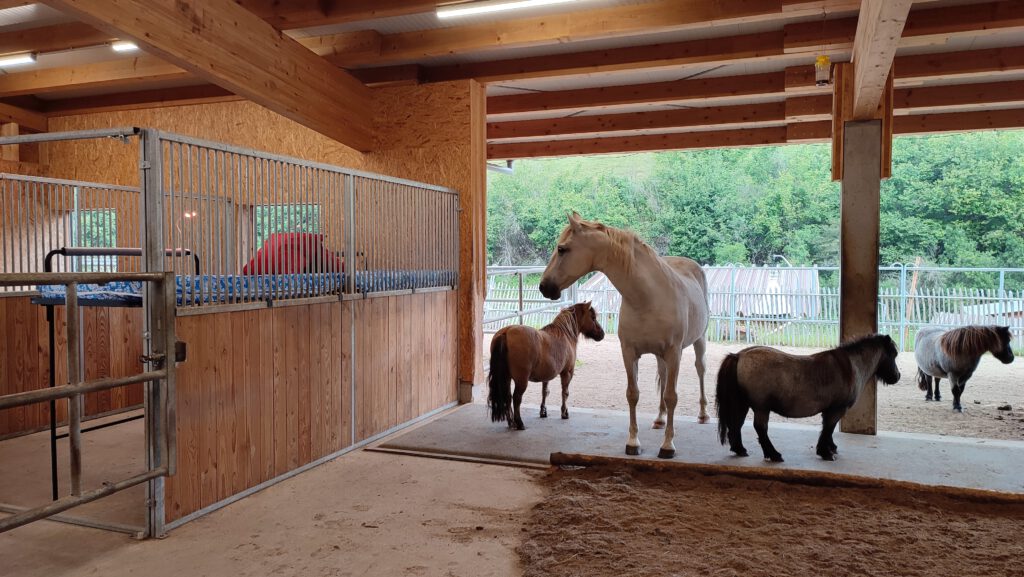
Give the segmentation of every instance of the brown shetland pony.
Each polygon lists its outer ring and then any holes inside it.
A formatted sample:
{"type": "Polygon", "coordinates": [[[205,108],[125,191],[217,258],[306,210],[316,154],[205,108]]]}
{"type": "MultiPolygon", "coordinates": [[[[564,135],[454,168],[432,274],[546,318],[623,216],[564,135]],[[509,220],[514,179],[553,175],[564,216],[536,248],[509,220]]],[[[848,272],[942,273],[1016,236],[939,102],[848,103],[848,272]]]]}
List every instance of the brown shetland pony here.
{"type": "Polygon", "coordinates": [[[977,368],[982,354],[989,352],[1004,364],[1010,363],[1015,359],[1010,343],[1012,337],[1008,326],[991,326],[974,325],[947,330],[933,326],[923,327],[915,336],[915,357],[918,367],[918,387],[927,393],[926,400],[933,400],[932,383],[934,379],[934,401],[940,401],[939,383],[942,378],[949,379],[953,398],[953,411],[962,412],[960,399],[967,382],[977,368]]]}
{"type": "Polygon", "coordinates": [[[520,413],[520,404],[529,382],[543,382],[540,418],[547,418],[546,401],[549,381],[560,376],[562,391],[561,418],[569,419],[567,407],[568,386],[573,376],[579,334],[599,342],[604,338],[604,332],[596,319],[596,313],[589,302],[574,305],[562,310],[551,323],[539,330],[521,325],[505,327],[497,332],[491,341],[488,404],[493,422],[507,421],[509,426],[521,430],[525,429],[520,413]],[[511,386],[512,381],[516,382],[514,393],[511,386]]]}

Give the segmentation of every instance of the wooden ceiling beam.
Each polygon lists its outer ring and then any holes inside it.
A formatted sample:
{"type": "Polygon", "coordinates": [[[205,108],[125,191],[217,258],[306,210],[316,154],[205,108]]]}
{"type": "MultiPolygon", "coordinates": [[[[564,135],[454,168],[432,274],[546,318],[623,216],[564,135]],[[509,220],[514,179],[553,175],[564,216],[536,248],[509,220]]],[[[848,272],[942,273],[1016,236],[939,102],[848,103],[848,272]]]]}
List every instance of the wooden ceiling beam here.
{"type": "Polygon", "coordinates": [[[859,16],[852,58],[854,76],[853,119],[858,120],[876,118],[883,93],[890,75],[897,47],[913,0],[863,0],[859,16]]]}
{"type": "Polygon", "coordinates": [[[717,126],[740,125],[751,127],[760,125],[777,124],[785,121],[784,102],[771,103],[647,112],[569,117],[563,118],[489,123],[487,127],[488,141],[509,140],[567,135],[582,135],[662,129],[686,128],[692,130],[713,128],[717,126]]]}
{"type": "Polygon", "coordinates": [[[903,56],[895,58],[896,85],[923,79],[958,79],[994,76],[1003,73],[1019,72],[1024,70],[1024,46],[954,52],[903,56]]]}
{"type": "Polygon", "coordinates": [[[765,94],[784,94],[784,73],[778,72],[738,76],[680,80],[647,84],[615,86],[522,94],[489,97],[487,103],[488,116],[537,111],[588,109],[611,109],[639,104],[662,104],[705,101],[726,102],[733,99],[765,94]]]}
{"type": "Polygon", "coordinates": [[[698,65],[707,66],[744,61],[767,61],[784,58],[782,47],[782,31],[738,36],[694,40],[681,42],[562,54],[556,57],[544,56],[425,68],[422,72],[422,80],[428,82],[468,79],[490,82],[632,70],[640,68],[669,68],[698,65]]]}
{"type": "Polygon", "coordinates": [[[48,129],[48,120],[46,116],[38,112],[6,103],[0,101],[0,123],[14,123],[22,127],[35,132],[46,132],[48,129]]]}
{"type": "MultiPolygon", "coordinates": [[[[339,53],[328,58],[339,66],[376,66],[399,62],[419,61],[428,58],[514,47],[552,45],[569,42],[748,23],[772,22],[800,16],[801,12],[783,12],[781,0],[719,0],[711,3],[706,0],[656,0],[648,2],[585,10],[581,8],[549,15],[476,24],[389,34],[383,37],[379,55],[368,58],[363,54],[339,53]]],[[[352,33],[333,35],[338,38],[352,33]]]]}
{"type": "Polygon", "coordinates": [[[190,77],[189,72],[151,56],[142,56],[137,58],[123,59],[92,64],[12,73],[0,76],[0,97],[48,93],[78,89],[130,87],[135,86],[142,82],[176,80],[190,77]]]}
{"type": "Polygon", "coordinates": [[[786,127],[769,127],[749,129],[694,132],[571,140],[560,140],[488,145],[487,159],[512,159],[577,155],[695,149],[783,144],[786,140],[786,127]]]}
{"type": "Polygon", "coordinates": [[[214,84],[153,89],[104,95],[45,101],[43,111],[49,117],[127,110],[133,110],[225,102],[242,100],[244,99],[214,84]]]}
{"type": "Polygon", "coordinates": [[[898,116],[894,118],[894,133],[899,134],[927,134],[983,130],[1024,128],[1024,108],[947,113],[898,116]]]}
{"type": "Polygon", "coordinates": [[[148,52],[228,90],[359,151],[369,151],[375,146],[369,90],[345,71],[334,66],[231,0],[119,0],[114,4],[108,0],[45,0],[47,4],[110,33],[133,39],[148,52]]]}
{"type": "MultiPolygon", "coordinates": [[[[900,37],[900,46],[940,44],[953,37],[977,35],[989,31],[1008,31],[1024,29],[1024,0],[1005,0],[995,2],[913,10],[908,15],[900,37]]],[[[809,21],[784,25],[785,49],[786,53],[817,53],[823,51],[844,51],[853,48],[858,24],[858,17],[825,20],[809,21]]]]}
{"type": "Polygon", "coordinates": [[[46,52],[66,50],[90,46],[96,46],[116,40],[116,36],[112,35],[80,22],[70,22],[47,26],[0,33],[0,54],[4,54],[24,52],[46,52]]]}
{"type": "Polygon", "coordinates": [[[260,17],[279,30],[286,30],[348,23],[360,21],[430,12],[434,11],[439,3],[437,0],[235,0],[242,6],[260,17]]]}

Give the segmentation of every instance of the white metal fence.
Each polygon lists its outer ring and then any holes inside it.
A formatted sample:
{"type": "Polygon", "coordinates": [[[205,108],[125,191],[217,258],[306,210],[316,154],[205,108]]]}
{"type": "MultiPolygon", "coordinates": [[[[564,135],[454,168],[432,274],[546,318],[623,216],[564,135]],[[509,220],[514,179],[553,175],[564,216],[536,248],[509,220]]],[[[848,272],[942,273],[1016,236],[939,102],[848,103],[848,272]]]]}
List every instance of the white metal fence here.
{"type": "MultiPolygon", "coordinates": [[[[709,341],[820,348],[838,345],[839,302],[838,267],[735,267],[708,267],[710,320],[708,330],[709,341]]],[[[881,283],[878,299],[879,331],[892,335],[903,350],[912,350],[915,333],[923,326],[932,325],[950,328],[971,324],[998,324],[1012,327],[1015,349],[1024,351],[1024,269],[918,267],[900,264],[880,268],[881,283]]],[[[543,267],[495,267],[489,270],[488,298],[485,305],[484,332],[492,332],[505,325],[523,323],[538,327],[550,322],[559,309],[575,302],[591,300],[607,333],[616,333],[621,296],[602,274],[584,278],[556,304],[543,298],[537,287],[543,267]]]]}

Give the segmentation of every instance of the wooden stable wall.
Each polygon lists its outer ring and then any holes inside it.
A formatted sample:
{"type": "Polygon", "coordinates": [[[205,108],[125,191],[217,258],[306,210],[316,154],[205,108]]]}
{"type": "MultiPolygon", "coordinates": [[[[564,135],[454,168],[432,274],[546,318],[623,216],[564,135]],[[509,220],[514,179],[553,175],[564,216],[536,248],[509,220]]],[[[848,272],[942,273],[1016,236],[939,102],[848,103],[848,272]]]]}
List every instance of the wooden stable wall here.
{"type": "Polygon", "coordinates": [[[166,483],[166,519],[168,523],[455,401],[456,364],[454,350],[457,304],[455,292],[446,291],[178,317],[177,338],[188,343],[188,360],[178,366],[177,394],[178,470],[166,483]],[[353,437],[353,386],[355,391],[353,437]]]}
{"type": "MultiPolygon", "coordinates": [[[[49,365],[48,324],[46,320],[46,308],[31,303],[28,296],[0,297],[0,382],[0,395],[48,387],[49,365]]],[[[113,308],[83,307],[84,367],[86,379],[127,376],[143,371],[139,358],[142,352],[142,317],[140,308],[113,308]]],[[[85,416],[90,417],[142,406],[142,385],[133,385],[85,395],[85,416]]],[[[33,405],[0,411],[0,437],[42,429],[49,426],[49,403],[38,403],[33,405]]],[[[64,307],[55,307],[55,379],[57,384],[67,383],[66,330],[64,307]]],[[[66,401],[57,402],[59,423],[66,419],[66,401]]]]}
{"type": "MultiPolygon", "coordinates": [[[[372,90],[378,145],[374,152],[363,154],[250,102],[228,102],[176,107],[98,113],[50,118],[50,131],[61,131],[130,126],[150,127],[244,147],[444,186],[459,191],[461,212],[459,231],[460,267],[460,295],[463,313],[458,329],[461,380],[479,382],[481,377],[482,307],[485,279],[484,190],[486,181],[484,132],[486,100],[482,86],[474,81],[457,81],[423,85],[384,87],[372,90]]],[[[132,185],[138,185],[137,149],[111,140],[78,144],[69,142],[48,144],[44,153],[49,162],[45,176],[132,185]]]]}

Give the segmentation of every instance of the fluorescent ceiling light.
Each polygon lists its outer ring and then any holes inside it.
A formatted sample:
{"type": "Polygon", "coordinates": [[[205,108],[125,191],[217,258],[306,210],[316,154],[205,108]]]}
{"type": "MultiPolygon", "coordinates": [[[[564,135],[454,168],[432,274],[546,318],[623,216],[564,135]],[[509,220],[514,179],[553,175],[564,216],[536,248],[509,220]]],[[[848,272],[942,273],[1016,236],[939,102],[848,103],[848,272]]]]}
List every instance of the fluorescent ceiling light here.
{"type": "Polygon", "coordinates": [[[33,53],[23,53],[0,57],[0,68],[5,68],[5,67],[29,64],[36,62],[36,55],[33,53]]]}
{"type": "Polygon", "coordinates": [[[111,44],[111,48],[116,52],[129,52],[133,51],[138,50],[138,46],[134,43],[129,41],[116,41],[111,44]]]}
{"type": "Polygon", "coordinates": [[[439,18],[446,18],[482,14],[552,5],[579,1],[577,0],[484,0],[486,1],[471,2],[437,7],[436,13],[439,18]]]}

